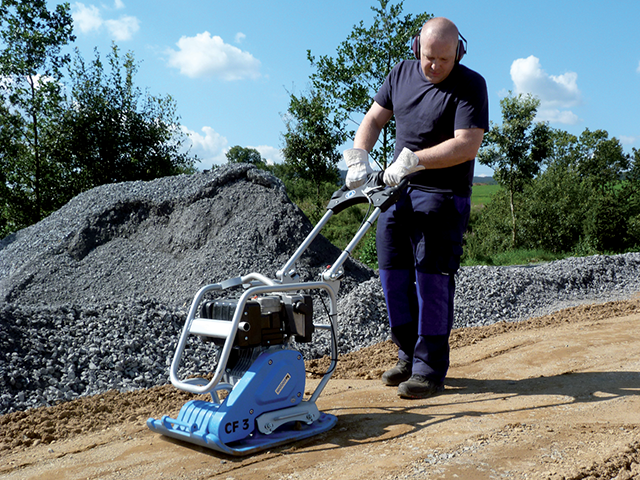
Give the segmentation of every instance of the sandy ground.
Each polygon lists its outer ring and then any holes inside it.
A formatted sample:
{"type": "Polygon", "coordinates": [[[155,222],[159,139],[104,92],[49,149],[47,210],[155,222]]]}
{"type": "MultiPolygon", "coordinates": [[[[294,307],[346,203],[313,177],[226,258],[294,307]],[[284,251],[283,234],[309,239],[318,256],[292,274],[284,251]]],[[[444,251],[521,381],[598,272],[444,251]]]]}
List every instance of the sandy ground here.
{"type": "MultiPolygon", "coordinates": [[[[164,437],[146,429],[147,417],[174,416],[191,395],[177,391],[171,385],[124,394],[112,392],[59,405],[0,416],[0,479],[31,479],[399,479],[625,479],[640,478],[640,298],[629,301],[580,306],[526,322],[456,330],[452,337],[452,364],[444,393],[426,400],[400,400],[395,388],[382,386],[378,378],[383,370],[395,364],[395,349],[388,342],[342,357],[336,372],[317,402],[321,410],[339,417],[337,425],[327,433],[247,457],[234,457],[164,437]]],[[[308,369],[322,369],[324,361],[308,362],[308,369]]],[[[308,379],[307,390],[311,392],[318,379],[308,379]]]]}

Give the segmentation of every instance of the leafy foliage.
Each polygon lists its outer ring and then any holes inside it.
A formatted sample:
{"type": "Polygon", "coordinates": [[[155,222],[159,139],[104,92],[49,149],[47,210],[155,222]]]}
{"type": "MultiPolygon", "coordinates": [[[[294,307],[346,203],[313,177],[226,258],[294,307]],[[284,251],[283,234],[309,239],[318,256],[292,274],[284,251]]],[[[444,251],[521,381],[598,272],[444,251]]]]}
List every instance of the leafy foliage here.
{"type": "Polygon", "coordinates": [[[295,178],[308,181],[315,186],[316,200],[321,201],[321,185],[326,182],[336,185],[339,181],[340,177],[337,165],[341,157],[336,148],[344,142],[344,135],[335,121],[330,120],[328,107],[323,101],[322,97],[313,92],[308,97],[291,95],[290,104],[285,123],[287,131],[284,135],[285,146],[282,150],[287,168],[286,173],[291,180],[295,178]]]}
{"type": "Polygon", "coordinates": [[[1,0],[0,6],[0,92],[2,139],[0,154],[5,182],[0,192],[0,235],[42,219],[53,201],[51,185],[55,185],[59,168],[50,157],[51,145],[47,144],[45,132],[60,110],[62,69],[69,61],[68,55],[61,55],[61,48],[76,39],[72,34],[72,21],[68,4],[59,5],[52,11],[48,11],[45,0],[1,0]]]}
{"type": "MultiPolygon", "coordinates": [[[[639,170],[640,154],[634,149],[633,156],[625,155],[617,139],[608,137],[608,133],[600,130],[592,132],[587,129],[579,137],[557,130],[550,133],[550,152],[544,168],[515,195],[519,208],[520,223],[516,240],[519,249],[549,252],[553,255],[591,255],[599,253],[619,253],[640,248],[640,193],[639,170]]],[[[498,255],[513,249],[507,240],[506,220],[510,215],[507,190],[503,189],[494,195],[472,223],[472,230],[467,236],[467,261],[492,263],[498,255]]]]}
{"type": "Polygon", "coordinates": [[[494,178],[508,192],[511,217],[511,247],[517,247],[517,218],[516,195],[522,192],[525,186],[529,182],[539,173],[542,163],[549,154],[549,144],[550,130],[547,124],[534,121],[540,101],[530,95],[524,96],[520,94],[516,96],[510,95],[500,101],[504,121],[502,126],[493,125],[485,136],[482,148],[478,156],[479,162],[494,169],[494,178]]]}
{"type": "Polygon", "coordinates": [[[107,57],[110,72],[106,74],[104,65],[97,50],[94,59],[88,66],[78,53],[71,71],[72,85],[72,94],[57,128],[51,130],[58,140],[54,153],[60,164],[65,164],[65,177],[66,189],[71,196],[102,184],[134,180],[147,180],[191,170],[193,162],[182,150],[181,138],[183,134],[177,129],[178,119],[175,113],[175,104],[171,97],[162,98],[146,95],[133,83],[137,68],[133,55],[129,52],[122,58],[117,46],[113,44],[111,53],[107,57]]]}
{"type": "MultiPolygon", "coordinates": [[[[348,129],[347,124],[356,125],[371,106],[373,96],[377,93],[391,69],[401,60],[410,58],[409,40],[417,33],[419,28],[432,16],[424,13],[417,16],[407,15],[401,17],[403,2],[393,5],[387,0],[379,0],[380,8],[370,8],[375,14],[371,27],[365,27],[363,20],[356,26],[346,40],[339,45],[336,56],[332,57],[324,55],[317,58],[308,51],[307,56],[311,64],[317,71],[310,76],[314,91],[326,99],[328,108],[334,116],[336,124],[342,125],[348,137],[353,138],[355,134],[355,129],[348,129]]],[[[381,147],[374,149],[371,153],[371,157],[381,168],[385,168],[388,162],[392,158],[395,144],[395,123],[393,119],[384,127],[380,137],[381,147]]]]}
{"type": "Polygon", "coordinates": [[[0,178],[0,237],[36,222],[63,205],[73,196],[82,191],[104,183],[132,180],[147,180],[161,176],[194,171],[193,162],[182,150],[183,133],[179,125],[175,102],[169,97],[154,97],[142,92],[134,83],[137,66],[131,53],[122,58],[115,44],[107,60],[111,71],[107,74],[97,52],[94,60],[88,65],[77,53],[73,64],[70,55],[62,54],[62,48],[74,40],[69,3],[62,4],[49,11],[45,0],[1,0],[0,5],[0,178]]]}
{"type": "Polygon", "coordinates": [[[568,246],[574,245],[579,241],[585,219],[586,209],[582,208],[588,200],[588,191],[580,181],[576,171],[552,165],[529,186],[523,196],[522,221],[519,243],[530,248],[539,248],[557,253],[567,250],[568,246]]]}
{"type": "Polygon", "coordinates": [[[226,154],[227,159],[229,163],[249,163],[261,167],[265,167],[266,164],[259,151],[255,149],[243,147],[236,145],[229,150],[226,154]]]}
{"type": "Polygon", "coordinates": [[[622,146],[616,138],[609,139],[607,131],[601,130],[591,131],[587,128],[581,135],[574,149],[574,155],[570,157],[570,161],[582,179],[587,180],[592,184],[592,188],[601,195],[612,194],[622,175],[629,167],[629,158],[624,154],[622,146]]]}
{"type": "Polygon", "coordinates": [[[30,199],[29,190],[22,185],[25,180],[22,172],[30,171],[29,165],[24,165],[30,157],[27,155],[28,151],[26,145],[20,141],[25,127],[23,117],[10,111],[4,105],[0,104],[0,238],[3,232],[11,231],[15,225],[28,225],[36,214],[32,211],[30,199]]]}

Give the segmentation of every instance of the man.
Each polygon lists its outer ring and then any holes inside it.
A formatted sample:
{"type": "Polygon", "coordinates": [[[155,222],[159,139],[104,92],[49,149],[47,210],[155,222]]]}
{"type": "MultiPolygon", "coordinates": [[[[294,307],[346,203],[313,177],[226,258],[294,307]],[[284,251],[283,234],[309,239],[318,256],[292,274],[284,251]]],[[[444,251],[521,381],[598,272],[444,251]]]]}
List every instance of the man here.
{"type": "Polygon", "coordinates": [[[371,172],[367,154],[373,148],[384,125],[395,115],[396,121],[395,161],[383,172],[386,185],[397,185],[406,176],[410,176],[409,186],[396,203],[379,217],[376,236],[380,277],[387,305],[392,339],[398,347],[398,361],[396,366],[382,375],[383,384],[398,387],[398,395],[404,398],[425,398],[442,391],[449,366],[449,337],[453,323],[454,276],[459,267],[463,236],[468,224],[474,160],[489,125],[486,83],[480,75],[459,63],[464,51],[457,28],[449,19],[439,17],[425,23],[414,45],[417,60],[400,62],[388,76],[356,133],[353,148],[343,152],[349,168],[346,180],[348,188],[358,188],[371,172]]]}

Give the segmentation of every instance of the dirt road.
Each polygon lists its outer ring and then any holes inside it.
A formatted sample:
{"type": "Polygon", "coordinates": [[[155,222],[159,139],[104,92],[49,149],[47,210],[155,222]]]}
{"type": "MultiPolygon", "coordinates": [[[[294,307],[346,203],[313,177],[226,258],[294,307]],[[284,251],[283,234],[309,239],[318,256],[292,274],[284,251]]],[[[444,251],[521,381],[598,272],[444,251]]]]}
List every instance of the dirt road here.
{"type": "MultiPolygon", "coordinates": [[[[640,303],[636,300],[578,307],[527,322],[455,331],[452,338],[452,365],[444,393],[431,399],[411,401],[398,398],[394,388],[385,387],[377,380],[382,370],[395,363],[392,345],[380,344],[341,359],[338,370],[317,402],[321,410],[338,416],[338,424],[328,433],[249,457],[235,458],[160,436],[148,430],[144,422],[149,416],[174,415],[189,397],[170,386],[123,394],[113,392],[60,405],[0,416],[0,478],[13,479],[367,479],[495,479],[623,479],[640,478],[640,303]]],[[[309,379],[308,391],[317,380],[309,379]]],[[[312,362],[311,369],[323,362],[312,362]]]]}

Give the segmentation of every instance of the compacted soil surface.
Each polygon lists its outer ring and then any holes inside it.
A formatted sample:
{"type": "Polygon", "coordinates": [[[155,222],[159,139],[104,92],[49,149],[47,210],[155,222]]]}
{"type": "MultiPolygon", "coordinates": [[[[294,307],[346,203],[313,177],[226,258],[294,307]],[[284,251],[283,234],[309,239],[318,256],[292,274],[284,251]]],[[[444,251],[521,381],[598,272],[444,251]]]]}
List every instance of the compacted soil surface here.
{"type": "MultiPolygon", "coordinates": [[[[628,479],[640,476],[640,297],[631,300],[579,306],[528,321],[454,330],[452,337],[452,363],[444,393],[428,399],[410,400],[398,398],[395,388],[382,386],[379,374],[395,364],[395,347],[384,342],[341,357],[336,371],[318,400],[320,410],[337,416],[338,424],[327,433],[248,456],[234,457],[162,436],[147,429],[146,419],[167,414],[175,418],[182,404],[194,397],[169,385],[126,393],[110,392],[57,405],[0,415],[0,479],[422,479],[628,479]]],[[[307,370],[325,371],[327,359],[308,361],[307,370]]],[[[319,379],[309,377],[306,394],[312,391],[319,379]]]]}

